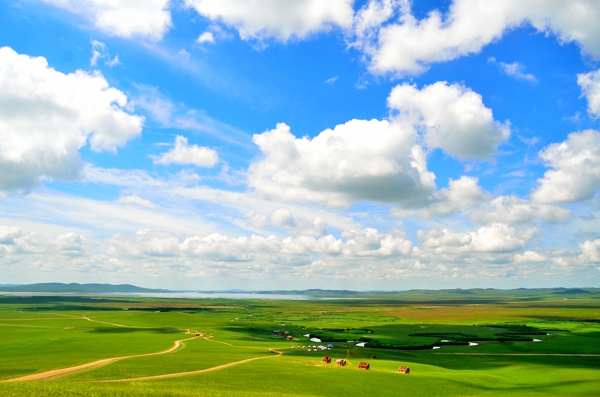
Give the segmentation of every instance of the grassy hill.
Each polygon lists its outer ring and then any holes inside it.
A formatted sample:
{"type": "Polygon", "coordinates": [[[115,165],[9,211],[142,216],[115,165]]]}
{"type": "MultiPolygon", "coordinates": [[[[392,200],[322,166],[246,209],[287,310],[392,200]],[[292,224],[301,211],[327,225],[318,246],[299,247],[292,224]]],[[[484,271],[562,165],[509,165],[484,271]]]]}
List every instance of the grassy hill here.
{"type": "Polygon", "coordinates": [[[111,285],[113,284],[87,284],[71,283],[67,284],[63,283],[39,283],[34,284],[11,286],[0,286],[0,292],[30,292],[53,293],[124,293],[147,292],[169,292],[171,291],[160,289],[151,289],[139,287],[133,285],[127,284],[111,285]]]}

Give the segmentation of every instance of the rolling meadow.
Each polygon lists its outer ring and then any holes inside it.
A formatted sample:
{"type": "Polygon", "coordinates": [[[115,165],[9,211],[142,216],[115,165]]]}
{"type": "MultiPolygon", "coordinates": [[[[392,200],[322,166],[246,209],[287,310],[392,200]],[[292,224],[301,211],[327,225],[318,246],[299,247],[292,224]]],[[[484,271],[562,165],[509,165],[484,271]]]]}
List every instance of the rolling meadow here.
{"type": "Polygon", "coordinates": [[[458,290],[432,293],[416,291],[401,294],[346,296],[342,299],[286,300],[184,299],[90,296],[0,296],[0,395],[7,396],[348,396],[597,396],[600,389],[600,293],[568,294],[544,291],[458,290]],[[400,365],[410,367],[408,376],[397,372],[400,365]],[[360,361],[370,363],[370,370],[358,370],[360,361]],[[335,366],[336,359],[346,359],[346,367],[335,366]],[[332,364],[322,363],[322,356],[331,356],[332,364]],[[319,347],[334,346],[329,351],[319,347]]]}

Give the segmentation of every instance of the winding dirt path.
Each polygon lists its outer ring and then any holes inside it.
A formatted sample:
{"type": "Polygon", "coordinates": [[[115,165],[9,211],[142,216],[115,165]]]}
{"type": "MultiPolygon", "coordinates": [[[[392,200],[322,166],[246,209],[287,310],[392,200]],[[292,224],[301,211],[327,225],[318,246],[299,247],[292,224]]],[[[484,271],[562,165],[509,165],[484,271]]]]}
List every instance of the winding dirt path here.
{"type": "Polygon", "coordinates": [[[193,337],[175,341],[174,346],[166,350],[154,353],[150,353],[117,357],[104,359],[77,366],[48,371],[0,381],[1,382],[21,382],[45,380],[49,380],[69,375],[86,370],[109,364],[120,360],[132,358],[158,355],[170,353],[175,351],[181,347],[185,341],[196,339],[199,338],[195,336],[193,337]]]}
{"type": "Polygon", "coordinates": [[[198,370],[174,373],[157,375],[143,377],[131,378],[109,380],[93,381],[96,383],[108,383],[121,382],[140,381],[161,379],[185,376],[209,372],[226,368],[238,365],[257,360],[272,358],[280,356],[284,353],[283,352],[270,349],[277,352],[277,355],[257,357],[242,360],[221,365],[204,369],[198,370]]]}
{"type": "MultiPolygon", "coordinates": [[[[104,324],[111,325],[119,327],[124,327],[133,328],[132,326],[102,321],[98,320],[94,320],[87,317],[87,312],[85,315],[81,316],[76,316],[61,314],[55,314],[56,316],[65,317],[72,319],[83,319],[90,322],[94,322],[104,324]]],[[[148,328],[146,327],[134,327],[137,328],[148,328]]]]}

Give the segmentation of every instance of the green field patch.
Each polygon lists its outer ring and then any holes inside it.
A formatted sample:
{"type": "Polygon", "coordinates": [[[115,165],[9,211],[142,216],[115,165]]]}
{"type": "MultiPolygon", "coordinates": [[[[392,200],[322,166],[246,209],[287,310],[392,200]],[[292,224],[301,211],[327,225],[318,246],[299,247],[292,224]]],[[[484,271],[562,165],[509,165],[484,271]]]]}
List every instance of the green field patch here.
{"type": "Polygon", "coordinates": [[[88,380],[99,380],[131,378],[200,370],[257,357],[268,357],[272,356],[268,349],[247,348],[227,346],[214,341],[207,341],[203,339],[197,339],[184,342],[181,349],[171,353],[152,356],[129,358],[71,377],[73,381],[88,380]]]}

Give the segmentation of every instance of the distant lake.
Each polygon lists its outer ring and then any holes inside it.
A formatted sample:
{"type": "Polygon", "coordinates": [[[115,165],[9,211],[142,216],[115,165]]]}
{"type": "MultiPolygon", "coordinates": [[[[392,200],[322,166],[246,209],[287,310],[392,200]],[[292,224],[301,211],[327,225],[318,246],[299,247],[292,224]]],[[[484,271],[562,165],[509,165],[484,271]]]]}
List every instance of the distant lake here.
{"type": "Polygon", "coordinates": [[[26,292],[6,292],[0,291],[0,295],[21,296],[131,296],[140,297],[163,298],[179,298],[188,299],[211,298],[215,299],[219,298],[234,299],[254,299],[277,300],[318,300],[341,299],[361,299],[361,298],[327,297],[317,297],[306,295],[269,294],[249,293],[215,293],[193,292],[152,293],[148,292],[112,293],[70,293],[66,292],[62,293],[26,292]]]}
{"type": "Polygon", "coordinates": [[[214,293],[192,292],[153,293],[139,292],[141,293],[113,293],[105,294],[103,295],[126,296],[151,297],[158,298],[215,298],[238,299],[259,299],[282,300],[317,300],[321,298],[304,295],[265,294],[251,293],[214,293]]]}

